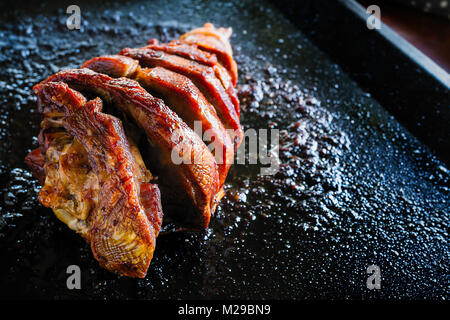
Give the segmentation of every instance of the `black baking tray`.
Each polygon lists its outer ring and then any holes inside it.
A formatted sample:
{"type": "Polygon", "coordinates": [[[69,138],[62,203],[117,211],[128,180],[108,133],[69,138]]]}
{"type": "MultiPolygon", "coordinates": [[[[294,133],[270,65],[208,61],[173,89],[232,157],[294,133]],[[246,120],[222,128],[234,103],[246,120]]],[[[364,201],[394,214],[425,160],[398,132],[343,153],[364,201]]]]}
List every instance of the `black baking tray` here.
{"type": "MultiPolygon", "coordinates": [[[[329,1],[325,0],[309,1],[296,1],[282,0],[274,2],[293,23],[301,29],[304,34],[342,66],[358,83],[364,90],[368,91],[411,132],[434,150],[437,155],[448,164],[450,160],[450,132],[449,128],[450,120],[450,75],[438,65],[382,22],[379,29],[368,29],[367,23],[370,13],[356,1],[350,0],[329,1]]],[[[380,5],[380,14],[383,15],[383,5],[380,5]]]]}
{"type": "Polygon", "coordinates": [[[394,44],[380,31],[369,33],[364,20],[351,1],[302,1],[297,2],[213,1],[98,2],[78,1],[82,15],[82,29],[70,31],[65,26],[67,2],[2,3],[0,31],[0,98],[0,297],[6,298],[71,299],[448,299],[448,274],[449,171],[444,161],[449,132],[436,112],[448,123],[448,88],[439,76],[411,55],[412,48],[394,44]],[[37,200],[38,184],[22,160],[36,144],[39,120],[31,87],[36,83],[62,68],[79,66],[84,60],[100,54],[114,53],[123,47],[143,45],[151,37],[169,40],[207,21],[233,28],[232,44],[239,67],[239,93],[242,104],[242,123],[245,128],[275,128],[281,130],[280,171],[274,176],[262,177],[259,173],[260,165],[233,165],[227,181],[227,192],[208,230],[194,233],[180,232],[159,236],[154,258],[145,279],[130,279],[114,275],[98,267],[86,243],[55,218],[50,210],[41,206],[37,200]],[[69,290],[66,285],[68,265],[78,265],[82,273],[81,290],[69,290]],[[381,270],[381,290],[370,290],[367,286],[367,267],[376,264],[381,270]]]}

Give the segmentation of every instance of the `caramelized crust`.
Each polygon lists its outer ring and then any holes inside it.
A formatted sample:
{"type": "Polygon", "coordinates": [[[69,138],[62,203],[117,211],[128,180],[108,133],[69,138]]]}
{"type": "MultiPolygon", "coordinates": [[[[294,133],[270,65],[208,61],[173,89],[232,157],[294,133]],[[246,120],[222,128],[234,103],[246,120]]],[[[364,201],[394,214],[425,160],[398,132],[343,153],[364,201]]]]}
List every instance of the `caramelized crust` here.
{"type": "Polygon", "coordinates": [[[205,144],[212,140],[214,141],[210,145],[218,165],[219,175],[219,190],[221,190],[234,156],[234,151],[232,142],[220,120],[218,118],[214,108],[209,103],[193,83],[186,77],[161,67],[140,69],[136,60],[123,56],[118,55],[114,56],[97,57],[86,62],[82,66],[97,72],[108,74],[109,71],[112,76],[134,78],[145,88],[162,96],[168,106],[180,116],[188,125],[191,129],[195,129],[195,121],[201,122],[202,136],[205,132],[205,144]]]}
{"type": "Polygon", "coordinates": [[[227,129],[232,129],[234,132],[233,140],[236,150],[242,141],[243,133],[235,108],[229,96],[216,76],[211,68],[190,60],[174,55],[168,54],[162,51],[157,51],[146,48],[135,49],[125,48],[119,54],[138,60],[142,67],[161,67],[176,72],[189,78],[200,90],[210,103],[214,106],[219,117],[227,129]]]}
{"type": "Polygon", "coordinates": [[[155,39],[151,39],[146,47],[153,50],[166,52],[167,53],[177,55],[194,61],[214,69],[215,74],[222,84],[225,90],[228,94],[235,108],[238,118],[240,114],[240,107],[239,102],[235,88],[235,84],[228,71],[217,61],[216,55],[199,49],[197,45],[193,44],[187,44],[180,41],[175,41],[165,44],[161,44],[155,39]]]}
{"type": "Polygon", "coordinates": [[[207,51],[216,55],[219,61],[229,72],[232,78],[233,86],[236,86],[237,80],[237,65],[233,58],[233,54],[231,46],[229,42],[232,32],[231,28],[215,28],[213,24],[207,22],[203,27],[194,29],[185,34],[180,37],[180,41],[190,44],[195,44],[201,49],[207,51]]]}
{"type": "Polygon", "coordinates": [[[88,102],[77,92],[69,88],[66,84],[58,82],[51,82],[34,86],[40,109],[64,114],[64,118],[60,121],[65,130],[44,127],[41,135],[46,159],[44,167],[46,174],[45,182],[40,194],[40,200],[44,205],[52,208],[59,219],[78,232],[90,243],[94,256],[102,266],[109,270],[131,277],[144,277],[154,252],[156,238],[161,227],[162,213],[157,186],[149,184],[151,175],[145,168],[137,149],[131,150],[120,121],[115,117],[101,113],[102,104],[99,98],[88,102]]]}
{"type": "Polygon", "coordinates": [[[108,76],[83,68],[62,71],[46,79],[43,83],[61,81],[77,89],[92,92],[102,97],[103,99],[127,114],[144,130],[152,147],[150,154],[152,163],[160,174],[160,186],[163,190],[163,200],[167,208],[172,205],[178,208],[173,211],[180,215],[175,218],[182,224],[198,228],[206,228],[209,223],[211,212],[215,209],[217,193],[219,191],[217,166],[214,157],[199,137],[173,112],[159,99],[155,98],[142,88],[136,81],[124,78],[114,79],[108,76]]]}
{"type": "Polygon", "coordinates": [[[139,70],[139,63],[135,60],[127,58],[123,56],[113,55],[103,55],[105,56],[95,57],[87,61],[83,64],[81,68],[87,68],[99,73],[102,73],[114,78],[125,77],[134,78],[139,70]]]}
{"type": "Polygon", "coordinates": [[[210,53],[206,51],[200,50],[197,45],[184,43],[178,40],[174,40],[168,43],[161,43],[156,39],[152,39],[147,42],[146,48],[152,49],[158,51],[163,51],[167,53],[176,55],[193,60],[205,65],[213,67],[219,63],[215,54],[210,53]]]}

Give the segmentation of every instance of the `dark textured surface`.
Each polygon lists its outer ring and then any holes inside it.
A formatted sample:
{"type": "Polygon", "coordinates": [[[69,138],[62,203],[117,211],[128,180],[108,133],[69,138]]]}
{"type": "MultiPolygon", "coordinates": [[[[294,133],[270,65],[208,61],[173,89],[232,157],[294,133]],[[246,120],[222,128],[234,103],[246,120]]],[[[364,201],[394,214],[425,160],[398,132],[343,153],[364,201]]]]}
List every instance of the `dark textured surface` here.
{"type": "MultiPolygon", "coordinates": [[[[362,89],[367,91],[403,125],[428,146],[430,146],[445,163],[450,164],[450,133],[448,129],[450,121],[450,75],[403,38],[383,24],[380,29],[369,30],[366,26],[368,15],[363,7],[353,0],[339,0],[335,1],[321,0],[280,0],[274,2],[309,39],[343,68],[346,73],[356,80],[362,89]]],[[[387,9],[378,3],[382,9],[382,18],[387,9]]],[[[415,20],[416,25],[421,23],[415,20]]]]}
{"type": "Polygon", "coordinates": [[[27,8],[2,10],[0,32],[0,94],[1,98],[0,129],[0,297],[71,298],[264,298],[287,299],[335,298],[356,299],[381,298],[419,298],[448,299],[448,271],[449,171],[371,97],[360,89],[342,70],[312,44],[275,9],[269,4],[214,3],[199,1],[184,1],[169,4],[162,2],[103,5],[81,4],[83,26],[81,31],[68,31],[65,26],[65,7],[61,4],[45,9],[45,3],[27,8]],[[208,230],[203,233],[176,233],[158,237],[156,253],[144,280],[120,278],[100,268],[82,239],[57,220],[49,209],[43,208],[37,201],[38,183],[31,176],[23,161],[26,153],[36,144],[39,122],[31,86],[61,68],[79,66],[83,61],[96,55],[116,52],[122,47],[143,45],[148,38],[156,37],[164,41],[207,21],[234,28],[232,42],[240,70],[239,89],[242,102],[242,122],[245,128],[277,128],[281,130],[280,172],[274,177],[260,177],[258,165],[234,165],[228,178],[227,194],[208,230]],[[372,292],[366,288],[366,268],[373,263],[379,265],[382,273],[382,290],[372,292]],[[72,264],[80,265],[82,272],[82,289],[70,291],[66,287],[66,267],[72,264]]]}

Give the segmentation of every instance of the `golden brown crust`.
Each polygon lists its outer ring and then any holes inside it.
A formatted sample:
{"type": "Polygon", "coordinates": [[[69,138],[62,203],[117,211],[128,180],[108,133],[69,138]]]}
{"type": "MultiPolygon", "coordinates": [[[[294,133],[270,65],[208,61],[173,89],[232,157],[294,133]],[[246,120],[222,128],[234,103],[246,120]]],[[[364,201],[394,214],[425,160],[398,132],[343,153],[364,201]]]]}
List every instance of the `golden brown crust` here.
{"type": "Polygon", "coordinates": [[[60,131],[59,136],[53,138],[47,143],[48,147],[47,151],[51,152],[54,144],[59,138],[66,139],[72,137],[73,142],[61,143],[64,149],[59,153],[57,171],[46,168],[47,177],[41,198],[44,205],[55,207],[54,196],[63,196],[60,189],[65,186],[61,174],[71,174],[71,179],[66,185],[72,193],[77,192],[83,193],[82,199],[86,201],[86,186],[90,185],[83,178],[93,174],[97,180],[98,189],[88,190],[96,195],[92,197],[87,216],[75,216],[66,208],[54,208],[56,215],[74,229],[80,228],[79,232],[89,241],[94,255],[101,265],[107,269],[131,277],[144,277],[152,257],[155,246],[155,241],[161,226],[162,213],[158,198],[159,193],[155,190],[156,186],[148,186],[148,175],[141,171],[141,167],[137,165],[119,119],[112,116],[101,113],[101,102],[98,98],[88,102],[77,92],[60,82],[50,82],[35,86],[35,91],[39,98],[38,101],[42,110],[55,109],[65,114],[62,124],[66,131],[60,131]],[[51,183],[50,172],[57,173],[56,184],[51,183]],[[74,162],[64,162],[74,157],[78,158],[74,162]],[[156,197],[151,202],[148,197],[156,197]],[[73,152],[67,151],[73,148],[73,152]]]}
{"type": "Polygon", "coordinates": [[[84,68],[62,71],[48,78],[43,83],[58,81],[62,81],[75,88],[92,92],[100,96],[105,100],[129,115],[144,131],[154,149],[151,163],[158,169],[160,178],[160,186],[166,191],[162,193],[164,203],[177,205],[185,211],[179,218],[185,224],[199,228],[204,228],[208,226],[218,187],[218,175],[217,166],[214,157],[199,137],[172,111],[166,106],[162,100],[155,98],[142,88],[136,81],[124,78],[115,79],[88,69],[84,68]],[[182,158],[178,158],[174,160],[174,155],[178,156],[182,153],[182,158]]]}
{"type": "Polygon", "coordinates": [[[157,51],[147,48],[141,48],[137,49],[125,48],[119,54],[138,60],[142,67],[162,67],[185,76],[189,78],[197,87],[214,107],[219,117],[226,128],[231,129],[235,132],[234,144],[236,150],[243,138],[243,133],[235,107],[229,96],[216,76],[212,68],[205,66],[193,61],[174,55],[168,54],[162,51],[157,51]]]}
{"type": "Polygon", "coordinates": [[[232,32],[231,28],[215,28],[213,24],[207,22],[203,27],[197,28],[190,31],[180,37],[181,42],[197,45],[200,49],[207,51],[216,55],[219,61],[229,72],[232,78],[234,87],[236,86],[237,80],[237,65],[233,58],[233,54],[231,46],[229,42],[232,32]]]}
{"type": "Polygon", "coordinates": [[[218,61],[215,54],[202,50],[195,44],[191,44],[185,43],[179,40],[165,44],[161,44],[155,39],[153,39],[148,42],[147,48],[158,51],[161,51],[188,59],[212,68],[216,76],[221,82],[235,108],[238,118],[240,114],[240,107],[239,102],[235,88],[236,82],[231,75],[218,61]]]}
{"type": "Polygon", "coordinates": [[[139,67],[135,67],[137,61],[128,57],[118,55],[114,56],[98,57],[84,63],[83,66],[97,72],[119,77],[135,78],[144,88],[156,93],[164,98],[166,104],[182,118],[192,130],[195,126],[195,121],[200,121],[203,136],[205,132],[205,143],[210,145],[213,149],[213,153],[218,164],[219,176],[219,190],[222,188],[234,156],[234,148],[231,140],[227,133],[225,128],[219,119],[214,108],[192,82],[191,80],[184,76],[161,67],[140,69],[139,67]]]}

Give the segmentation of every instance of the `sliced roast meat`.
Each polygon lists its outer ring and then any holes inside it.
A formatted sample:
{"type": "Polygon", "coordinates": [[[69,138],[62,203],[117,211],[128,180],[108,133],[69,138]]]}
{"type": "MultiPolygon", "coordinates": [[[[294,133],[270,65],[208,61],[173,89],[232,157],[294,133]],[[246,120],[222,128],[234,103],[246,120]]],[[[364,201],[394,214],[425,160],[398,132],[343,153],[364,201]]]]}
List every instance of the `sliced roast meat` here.
{"type": "Polygon", "coordinates": [[[201,28],[195,29],[183,35],[177,40],[163,45],[153,38],[144,48],[122,50],[120,55],[97,57],[86,62],[84,68],[61,71],[35,86],[39,111],[43,117],[38,138],[39,146],[26,156],[25,161],[41,184],[39,200],[43,205],[52,209],[57,218],[86,239],[100,265],[111,271],[130,277],[144,277],[154,253],[156,238],[161,230],[164,205],[166,227],[176,230],[206,229],[219,201],[224,194],[223,185],[235,153],[243,138],[243,130],[240,124],[240,107],[236,91],[237,69],[230,43],[231,28],[216,28],[208,22],[201,28]],[[147,166],[158,176],[152,176],[147,166]],[[122,117],[124,128],[118,117],[122,117]]]}
{"type": "Polygon", "coordinates": [[[207,22],[203,27],[194,29],[185,34],[180,37],[181,42],[197,45],[200,49],[207,51],[216,55],[219,61],[229,72],[232,78],[233,84],[236,87],[237,79],[237,65],[233,58],[233,52],[229,40],[231,36],[232,32],[231,28],[215,28],[213,24],[207,22]]]}
{"type": "Polygon", "coordinates": [[[42,135],[46,141],[41,147],[45,153],[45,180],[39,196],[41,202],[54,210],[56,216],[74,230],[80,233],[90,243],[93,254],[102,266],[111,271],[132,277],[141,277],[145,276],[155,248],[155,241],[162,223],[162,212],[158,187],[150,183],[151,175],[146,169],[138,151],[130,146],[119,119],[101,112],[102,104],[99,98],[88,101],[80,94],[61,82],[50,82],[36,85],[34,89],[37,95],[40,110],[46,110],[47,114],[56,113],[65,115],[60,122],[63,127],[44,128],[42,135]]]}
{"type": "Polygon", "coordinates": [[[218,164],[219,176],[219,187],[221,190],[234,156],[234,151],[233,144],[223,125],[217,116],[214,108],[204,97],[191,80],[184,76],[161,67],[149,68],[144,68],[140,69],[136,60],[124,56],[116,55],[110,56],[96,57],[84,63],[83,67],[88,68],[94,71],[107,74],[116,77],[126,77],[136,79],[144,88],[156,93],[164,98],[167,105],[174,111],[188,124],[190,128],[196,130],[194,121],[198,121],[201,125],[201,130],[200,134],[204,137],[205,142],[210,146],[218,164]]]}
{"type": "Polygon", "coordinates": [[[161,67],[183,75],[187,77],[194,83],[207,99],[214,107],[219,117],[226,128],[232,130],[233,140],[236,149],[241,143],[243,136],[243,132],[234,106],[229,96],[216,76],[212,68],[184,58],[161,51],[157,51],[147,48],[134,49],[126,48],[119,53],[137,60],[142,67],[161,67]]]}
{"type": "Polygon", "coordinates": [[[165,44],[161,44],[155,39],[151,39],[146,47],[147,48],[180,56],[210,67],[214,70],[215,74],[222,84],[225,90],[228,94],[235,108],[238,118],[240,114],[240,107],[234,82],[227,70],[220,64],[214,54],[199,49],[197,45],[184,43],[178,40],[165,44]]]}
{"type": "Polygon", "coordinates": [[[61,81],[78,90],[95,93],[111,105],[116,107],[131,117],[145,132],[150,143],[149,161],[159,176],[158,182],[162,192],[162,198],[165,210],[173,213],[175,219],[184,225],[199,228],[206,228],[209,223],[210,217],[217,203],[217,199],[220,195],[217,165],[214,157],[197,134],[192,130],[171,110],[165,105],[163,101],[152,96],[135,81],[127,78],[114,78],[83,68],[62,71],[48,78],[43,83],[61,81]],[[176,210],[169,210],[173,206],[176,210]]]}

